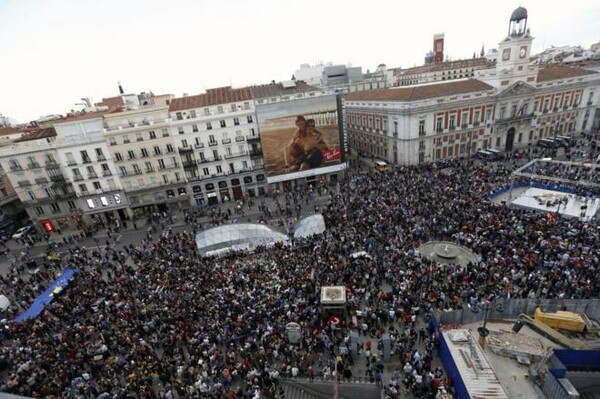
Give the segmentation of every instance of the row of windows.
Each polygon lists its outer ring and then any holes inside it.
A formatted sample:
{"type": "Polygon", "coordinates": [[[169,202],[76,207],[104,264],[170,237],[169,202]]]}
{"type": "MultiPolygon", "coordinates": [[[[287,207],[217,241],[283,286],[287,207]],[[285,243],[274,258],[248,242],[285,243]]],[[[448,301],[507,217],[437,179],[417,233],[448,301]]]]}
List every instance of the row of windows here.
{"type": "MultiPolygon", "coordinates": [[[[124,144],[132,143],[129,135],[125,134],[121,136],[123,145],[124,144]]],[[[139,142],[144,140],[144,133],[140,132],[135,134],[135,141],[139,142]]],[[[152,140],[157,138],[156,131],[152,130],[145,133],[149,134],[148,135],[148,139],[152,140]]],[[[109,144],[112,146],[117,145],[116,137],[109,137],[109,144]]],[[[168,128],[162,128],[162,137],[169,137],[169,132],[168,128]]]]}
{"type": "MultiPolygon", "coordinates": [[[[437,116],[435,123],[435,132],[442,132],[444,128],[446,121],[447,123],[448,129],[456,129],[458,120],[457,119],[457,115],[453,114],[449,114],[447,122],[444,116],[437,116]]],[[[460,126],[465,127],[469,125],[469,112],[462,112],[460,120],[460,126]]],[[[481,121],[481,110],[473,110],[473,125],[478,125],[481,121]]],[[[485,120],[491,120],[492,116],[492,109],[487,107],[485,114],[485,120]]],[[[424,121],[420,121],[419,131],[421,134],[421,122],[423,122],[423,131],[424,129],[424,121]]]]}
{"type": "MultiPolygon", "coordinates": [[[[142,169],[139,164],[131,164],[132,171],[125,166],[119,166],[119,175],[122,176],[134,175],[138,175],[143,173],[142,169]]],[[[166,164],[165,159],[158,159],[156,163],[158,170],[163,170],[169,168],[175,168],[180,167],[176,157],[171,157],[166,164]]],[[[146,173],[151,173],[155,171],[155,169],[152,162],[146,161],[143,166],[146,173]]]]}
{"type": "MultiPolygon", "coordinates": [[[[96,178],[97,176],[94,166],[90,165],[86,167],[85,171],[86,170],[88,177],[89,178],[96,178]]],[[[106,175],[112,174],[109,167],[107,163],[105,163],[100,164],[102,175],[104,176],[108,176],[106,175]]],[[[80,168],[73,168],[72,171],[73,175],[75,179],[81,178],[82,180],[82,175],[80,170],[78,169],[80,168]]]]}
{"type": "MultiPolygon", "coordinates": [[[[62,210],[59,204],[57,203],[54,203],[50,204],[51,213],[57,214],[62,212],[62,210]]],[[[77,207],[74,201],[70,200],[67,203],[68,212],[69,211],[73,211],[77,210],[77,207]]],[[[36,215],[41,216],[45,214],[44,207],[40,206],[35,207],[36,215]]]]}
{"type": "MultiPolygon", "coordinates": [[[[191,127],[191,131],[186,131],[186,128],[182,126],[178,127],[178,134],[184,134],[189,132],[192,133],[199,132],[198,125],[194,124],[191,127]]],[[[129,135],[122,135],[122,144],[128,144],[132,142],[129,138],[129,135]]],[[[117,140],[114,136],[109,138],[109,143],[111,146],[118,145],[117,140]]],[[[142,133],[136,133],[136,142],[144,141],[142,133]]],[[[148,133],[149,139],[156,139],[156,135],[155,131],[149,131],[148,133]]],[[[221,128],[226,128],[227,124],[225,120],[221,120],[219,123],[221,128]]],[[[206,122],[206,130],[208,131],[213,129],[211,122],[206,122]]],[[[253,123],[253,116],[247,116],[247,123],[253,123]]],[[[238,118],[234,118],[234,126],[239,126],[240,124],[238,118]]],[[[167,133],[163,133],[163,137],[169,137],[168,130],[163,129],[167,133]]],[[[250,128],[250,134],[253,135],[255,134],[255,128],[250,128]]],[[[236,131],[236,136],[241,136],[241,130],[236,131]]],[[[225,131],[224,136],[228,134],[225,131]]],[[[214,136],[210,136],[210,137],[214,139],[214,136]]]]}
{"type": "MultiPolygon", "coordinates": [[[[176,119],[179,120],[188,119],[193,118],[191,119],[197,118],[197,114],[196,110],[192,110],[186,111],[176,112],[176,119]]],[[[230,104],[229,109],[230,112],[236,112],[240,110],[250,110],[250,102],[244,102],[243,105],[238,104],[234,103],[230,104]]],[[[226,106],[220,105],[216,107],[216,114],[222,114],[225,112],[226,106]]],[[[207,107],[203,109],[203,116],[209,116],[213,114],[214,110],[210,110],[212,109],[207,107]]]]}
{"type": "MultiPolygon", "coordinates": [[[[132,160],[137,158],[136,151],[132,149],[133,150],[129,150],[125,153],[128,160],[132,160]]],[[[154,146],[151,151],[152,151],[152,155],[157,156],[161,155],[163,151],[160,146],[154,146]]],[[[140,148],[140,157],[145,158],[150,156],[150,153],[147,148],[140,148]]],[[[165,145],[165,153],[173,153],[176,151],[171,143],[165,145]]],[[[115,152],[114,157],[115,157],[115,161],[120,162],[125,159],[123,155],[119,152],[115,152]]]]}
{"type": "MultiPolygon", "coordinates": [[[[27,167],[32,168],[38,168],[42,166],[35,156],[27,156],[27,167]]],[[[47,166],[57,164],[56,160],[52,154],[45,154],[43,161],[43,164],[47,166]]],[[[92,159],[89,154],[87,150],[81,150],[80,155],[81,163],[92,163],[92,159]]],[[[19,170],[23,169],[19,161],[12,158],[9,162],[9,166],[11,170],[19,170]]],[[[95,148],[96,161],[102,161],[106,159],[101,148],[95,148]]],[[[67,163],[70,165],[78,163],[74,156],[71,152],[66,152],[67,163]]]]}
{"type": "MultiPolygon", "coordinates": [[[[133,164],[130,169],[124,166],[119,167],[119,175],[123,177],[130,176],[140,175],[144,173],[154,173],[156,170],[151,162],[145,162],[145,164],[141,166],[138,164],[133,164]]],[[[163,159],[159,159],[157,163],[157,170],[163,170],[169,168],[175,168],[179,167],[179,164],[175,158],[172,158],[170,163],[166,164],[163,159]]],[[[249,165],[247,160],[243,160],[241,163],[241,168],[236,169],[234,163],[228,163],[229,171],[233,173],[243,170],[249,170],[249,165]]],[[[205,161],[223,160],[218,154],[214,154],[212,159],[205,158],[203,153],[200,153],[200,163],[205,161]]],[[[202,170],[206,176],[210,175],[213,167],[205,166],[202,170]]],[[[216,173],[222,173],[223,171],[221,164],[214,166],[216,173]]],[[[197,161],[193,159],[184,159],[183,163],[197,161]]],[[[196,176],[194,172],[198,170],[195,168],[190,171],[194,177],[196,176]]]]}
{"type": "MultiPolygon", "coordinates": [[[[299,99],[304,97],[308,94],[308,97],[313,97],[316,95],[315,92],[310,92],[305,94],[303,93],[298,93],[294,96],[282,96],[279,101],[286,101],[296,98],[294,99],[299,99]]],[[[272,102],[270,103],[277,102],[279,99],[276,97],[272,97],[269,99],[258,99],[256,103],[261,104],[272,102]]]]}
{"type": "MultiPolygon", "coordinates": [[[[542,98],[542,101],[536,99],[533,109],[534,111],[543,112],[548,112],[551,110],[555,111],[561,108],[566,108],[570,106],[577,107],[580,103],[580,93],[564,93],[560,94],[555,94],[551,104],[551,95],[542,98]],[[571,104],[571,99],[574,101],[571,104]]],[[[593,97],[593,91],[589,96],[589,102],[591,102],[593,97]]]]}
{"type": "MultiPolygon", "coordinates": [[[[211,121],[204,122],[205,130],[212,130],[213,126],[211,121]]],[[[227,122],[224,118],[218,121],[221,128],[227,128],[227,122]]],[[[240,126],[240,117],[233,117],[233,126],[240,126]]],[[[189,126],[191,126],[192,132],[198,132],[199,130],[198,124],[193,124],[189,126]]],[[[249,124],[253,123],[253,116],[248,114],[245,121],[249,124]]],[[[184,134],[185,130],[183,126],[179,126],[178,129],[179,134],[184,134]]]]}
{"type": "MultiPolygon", "coordinates": [[[[93,162],[87,150],[81,150],[80,153],[80,157],[82,161],[82,163],[89,163],[93,162]]],[[[96,161],[102,161],[106,159],[101,148],[95,148],[96,161]]],[[[74,157],[73,153],[69,152],[65,153],[67,160],[68,165],[69,164],[74,164],[78,163],[74,157]]]]}

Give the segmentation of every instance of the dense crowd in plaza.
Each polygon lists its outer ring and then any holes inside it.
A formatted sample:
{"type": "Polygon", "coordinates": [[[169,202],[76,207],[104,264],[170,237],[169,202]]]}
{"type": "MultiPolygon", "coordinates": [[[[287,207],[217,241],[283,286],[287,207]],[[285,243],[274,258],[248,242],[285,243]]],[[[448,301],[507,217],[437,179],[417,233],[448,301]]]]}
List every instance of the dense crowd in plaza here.
{"type": "Polygon", "coordinates": [[[585,163],[552,162],[550,161],[539,160],[526,167],[520,172],[535,175],[540,175],[552,179],[562,179],[585,184],[585,189],[590,190],[595,190],[595,192],[600,192],[600,168],[597,164],[585,163]]]}
{"type": "MultiPolygon", "coordinates": [[[[352,377],[354,361],[366,361],[365,376],[378,384],[385,384],[392,399],[404,390],[420,397],[440,397],[441,387],[451,385],[442,370],[433,364],[437,341],[426,323],[431,312],[457,309],[495,297],[590,298],[599,295],[600,275],[597,271],[600,241],[598,223],[563,218],[547,218],[545,214],[498,205],[489,200],[489,193],[511,182],[512,161],[491,166],[474,161],[447,161],[393,169],[386,173],[360,173],[352,167],[337,187],[330,190],[331,199],[323,211],[328,230],[322,235],[284,245],[209,259],[197,258],[193,233],[150,234],[137,245],[97,252],[70,245],[69,265],[80,270],[72,282],[38,318],[19,324],[11,323],[9,313],[0,326],[1,366],[5,369],[0,391],[39,397],[92,398],[262,398],[277,397],[279,380],[284,377],[330,377],[337,372],[343,379],[352,377]],[[452,265],[436,266],[414,250],[429,239],[460,242],[481,256],[477,264],[465,269],[452,265]],[[319,288],[325,285],[345,285],[348,289],[348,316],[337,325],[319,306],[319,288]],[[388,381],[382,381],[382,364],[377,340],[385,333],[391,334],[394,367],[388,381]],[[302,340],[294,346],[286,341],[285,325],[296,321],[302,328],[302,340]],[[360,334],[361,350],[357,357],[348,349],[352,329],[360,334]],[[350,254],[364,250],[369,256],[352,258],[350,254]]],[[[46,266],[27,281],[16,269],[2,280],[3,291],[14,305],[13,314],[23,309],[60,273],[61,266],[46,266]]],[[[280,201],[293,210],[303,200],[300,194],[280,194],[280,201]]],[[[275,210],[262,208],[265,216],[275,210]]]]}

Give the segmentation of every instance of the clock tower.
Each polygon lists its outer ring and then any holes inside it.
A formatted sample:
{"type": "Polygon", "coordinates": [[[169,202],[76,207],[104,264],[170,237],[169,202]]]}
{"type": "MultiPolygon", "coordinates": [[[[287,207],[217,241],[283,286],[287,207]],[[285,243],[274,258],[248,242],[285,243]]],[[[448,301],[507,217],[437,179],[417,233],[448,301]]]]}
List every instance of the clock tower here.
{"type": "Polygon", "coordinates": [[[519,81],[534,85],[537,74],[537,68],[529,65],[529,61],[531,46],[533,39],[527,26],[527,20],[528,16],[526,8],[519,7],[513,11],[510,19],[508,33],[507,37],[499,43],[498,60],[496,66],[499,89],[505,89],[519,81]]]}

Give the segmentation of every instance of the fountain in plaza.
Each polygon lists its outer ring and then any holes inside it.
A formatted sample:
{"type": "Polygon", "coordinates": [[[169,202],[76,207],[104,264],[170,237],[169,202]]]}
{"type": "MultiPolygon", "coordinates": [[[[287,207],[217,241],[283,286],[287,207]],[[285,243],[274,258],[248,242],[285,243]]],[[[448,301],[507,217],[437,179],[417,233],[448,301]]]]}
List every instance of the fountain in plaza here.
{"type": "Polygon", "coordinates": [[[470,263],[475,264],[477,261],[477,256],[470,249],[458,244],[450,242],[431,241],[420,246],[417,250],[421,255],[440,264],[459,264],[464,268],[470,263]]]}

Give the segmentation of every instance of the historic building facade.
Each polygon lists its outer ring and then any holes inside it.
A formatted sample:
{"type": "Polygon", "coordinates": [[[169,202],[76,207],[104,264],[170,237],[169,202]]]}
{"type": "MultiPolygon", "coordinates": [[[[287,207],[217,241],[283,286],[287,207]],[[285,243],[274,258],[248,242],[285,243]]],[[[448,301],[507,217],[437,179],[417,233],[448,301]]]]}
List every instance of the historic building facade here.
{"type": "Polygon", "coordinates": [[[502,151],[510,151],[536,144],[539,139],[560,134],[572,135],[593,132],[598,128],[593,124],[598,111],[598,100],[600,93],[600,74],[588,69],[562,66],[544,66],[530,65],[529,61],[532,39],[527,24],[527,11],[521,7],[511,14],[508,36],[499,43],[499,60],[495,65],[474,71],[476,78],[452,80],[452,81],[347,94],[345,98],[346,116],[350,147],[360,152],[398,164],[411,164],[472,155],[479,149],[492,148],[502,151]]]}
{"type": "Polygon", "coordinates": [[[315,88],[302,82],[290,81],[235,89],[228,87],[212,89],[201,95],[183,97],[144,95],[124,95],[106,99],[86,112],[22,129],[11,129],[11,138],[0,143],[0,165],[10,185],[16,188],[14,196],[23,204],[29,218],[47,231],[54,231],[82,223],[99,222],[116,225],[151,212],[210,205],[264,195],[269,189],[267,182],[255,104],[266,105],[327,94],[328,90],[315,88]]]}

